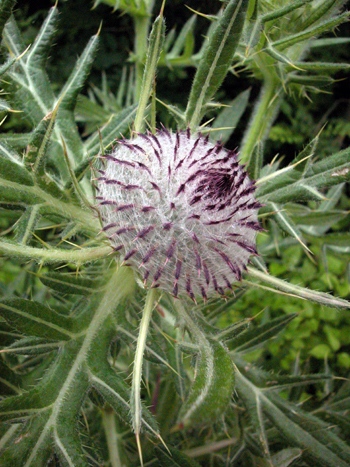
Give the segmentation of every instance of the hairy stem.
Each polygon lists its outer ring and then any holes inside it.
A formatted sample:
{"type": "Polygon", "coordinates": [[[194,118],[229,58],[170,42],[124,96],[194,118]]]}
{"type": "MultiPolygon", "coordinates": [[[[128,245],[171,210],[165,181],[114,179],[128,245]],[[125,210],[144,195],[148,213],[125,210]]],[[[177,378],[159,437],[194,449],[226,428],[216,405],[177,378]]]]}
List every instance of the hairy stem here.
{"type": "Polygon", "coordinates": [[[117,429],[114,411],[106,409],[108,410],[102,410],[102,421],[105,433],[108,448],[109,456],[111,467],[122,467],[121,457],[120,459],[119,445],[117,429]]]}
{"type": "Polygon", "coordinates": [[[23,198],[27,197],[41,203],[44,208],[46,206],[53,209],[52,211],[61,216],[67,219],[71,219],[80,224],[86,231],[95,235],[99,231],[100,227],[99,221],[92,215],[91,211],[85,210],[74,204],[63,201],[51,195],[37,186],[28,186],[2,179],[0,179],[0,187],[16,190],[23,194],[23,198]]]}
{"type": "Polygon", "coordinates": [[[139,436],[141,429],[142,410],[141,403],[141,390],[142,368],[143,358],[149,326],[156,297],[156,289],[150,288],[148,292],[144,309],[142,315],[134,361],[132,380],[131,403],[130,402],[133,422],[133,428],[136,435],[141,464],[143,466],[142,455],[139,440],[139,436]]]}
{"type": "Polygon", "coordinates": [[[180,317],[182,318],[187,328],[190,333],[199,344],[203,343],[206,344],[207,342],[205,336],[200,329],[196,323],[192,318],[187,312],[182,304],[179,300],[175,300],[174,303],[175,308],[180,317]]]}
{"type": "Polygon", "coordinates": [[[248,272],[250,276],[263,282],[268,284],[277,289],[303,299],[312,301],[329,307],[340,308],[350,308],[350,302],[333,296],[329,294],[312,290],[287,282],[256,269],[248,265],[248,272]]]}
{"type": "Polygon", "coordinates": [[[42,248],[38,248],[7,242],[0,241],[0,254],[5,256],[33,260],[42,263],[55,263],[59,262],[81,264],[105,257],[111,253],[111,247],[107,246],[92,248],[83,248],[74,250],[51,248],[46,250],[42,248]]]}
{"type": "Polygon", "coordinates": [[[260,93],[259,97],[243,140],[240,150],[240,159],[241,163],[247,163],[250,159],[255,146],[258,142],[264,140],[271,125],[275,117],[281,101],[279,86],[275,80],[271,79],[266,79],[260,93]]]}
{"type": "Polygon", "coordinates": [[[135,60],[135,81],[134,98],[134,102],[138,102],[141,94],[142,82],[143,78],[144,60],[146,55],[148,42],[148,36],[150,25],[150,16],[134,16],[135,40],[134,46],[135,60]]]}

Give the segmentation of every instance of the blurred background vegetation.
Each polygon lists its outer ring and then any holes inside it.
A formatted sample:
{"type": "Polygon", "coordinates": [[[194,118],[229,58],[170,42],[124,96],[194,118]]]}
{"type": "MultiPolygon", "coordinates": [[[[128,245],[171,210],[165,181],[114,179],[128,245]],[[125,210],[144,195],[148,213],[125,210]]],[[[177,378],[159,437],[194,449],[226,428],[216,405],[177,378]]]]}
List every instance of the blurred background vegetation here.
{"type": "MultiPolygon", "coordinates": [[[[90,0],[59,1],[61,18],[59,30],[48,64],[48,72],[54,88],[60,89],[67,79],[77,58],[83,50],[90,37],[102,24],[100,48],[92,67],[89,83],[80,97],[76,112],[77,124],[82,134],[88,135],[107,118],[114,105],[124,106],[126,102],[117,102],[115,98],[123,73],[127,78],[130,74],[134,36],[133,22],[129,15],[123,14],[102,2],[94,7],[90,0]],[[96,102],[96,119],[86,119],[86,105],[91,105],[96,102]]],[[[346,378],[350,368],[350,317],[348,313],[327,308],[283,295],[276,295],[260,289],[249,289],[227,314],[225,325],[244,316],[257,314],[256,323],[260,323],[284,313],[298,312],[299,316],[291,323],[286,331],[264,349],[259,349],[257,357],[264,361],[264,367],[292,371],[296,363],[303,371],[334,373],[346,378]]],[[[350,87],[346,72],[338,72],[333,83],[323,87],[322,91],[302,96],[297,92],[288,95],[282,104],[280,114],[271,129],[265,152],[271,161],[278,154],[288,164],[304,146],[322,130],[317,154],[320,158],[348,146],[350,142],[350,87]]],[[[271,273],[294,283],[322,291],[334,290],[338,296],[350,299],[350,281],[349,256],[337,253],[336,248],[325,248],[320,238],[310,236],[312,256],[304,255],[299,246],[291,246],[281,252],[274,252],[272,263],[267,261],[271,273]]],[[[169,102],[185,108],[195,70],[193,66],[173,67],[159,67],[157,78],[157,97],[164,102],[169,102]]],[[[260,83],[243,70],[234,70],[237,74],[229,74],[219,92],[218,100],[227,104],[243,91],[250,89],[250,102],[233,136],[225,145],[233,150],[241,139],[253,103],[259,92],[260,83]]],[[[193,14],[188,7],[207,14],[217,13],[221,1],[203,0],[171,0],[166,3],[165,10],[167,34],[175,27],[178,32],[193,14]]],[[[45,0],[33,2],[18,0],[15,15],[27,44],[32,42],[54,1],[45,0]]],[[[314,61],[350,62],[350,46],[346,44],[336,47],[314,47],[310,53],[314,61]]],[[[350,212],[349,187],[340,196],[337,207],[344,214],[326,233],[350,232],[350,212]]],[[[0,280],[4,285],[11,283],[15,287],[21,279],[20,270],[13,262],[2,261],[0,280]]],[[[30,130],[19,114],[14,113],[3,123],[3,131],[25,132],[30,130]]],[[[209,22],[207,18],[198,15],[193,36],[195,51],[200,47],[209,22]]],[[[162,105],[157,104],[158,120],[175,129],[176,123],[162,105]]],[[[350,23],[344,23],[336,31],[338,37],[350,37],[350,23]]],[[[6,230],[7,223],[0,218],[0,230],[6,230]]],[[[161,2],[155,1],[154,13],[159,11],[161,2]]]]}

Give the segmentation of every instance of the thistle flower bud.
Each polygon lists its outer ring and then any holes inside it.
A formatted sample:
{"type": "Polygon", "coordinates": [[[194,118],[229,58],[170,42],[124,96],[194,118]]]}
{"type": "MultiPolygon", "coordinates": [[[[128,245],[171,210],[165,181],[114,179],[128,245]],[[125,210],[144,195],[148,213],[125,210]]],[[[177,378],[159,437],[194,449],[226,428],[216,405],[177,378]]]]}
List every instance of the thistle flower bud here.
{"type": "Polygon", "coordinates": [[[138,268],[142,273],[145,284],[167,290],[175,296],[186,294],[195,301],[196,294],[205,298],[214,292],[223,295],[234,281],[240,281],[250,255],[256,255],[255,236],[261,228],[257,220],[257,210],[261,206],[254,198],[255,186],[239,163],[235,152],[224,149],[220,143],[214,145],[201,135],[191,135],[190,131],[171,133],[165,129],[153,134],[139,134],[132,140],[120,140],[110,154],[100,156],[102,162],[97,180],[98,206],[103,224],[103,230],[109,239],[115,251],[121,250],[125,261],[138,268]]]}

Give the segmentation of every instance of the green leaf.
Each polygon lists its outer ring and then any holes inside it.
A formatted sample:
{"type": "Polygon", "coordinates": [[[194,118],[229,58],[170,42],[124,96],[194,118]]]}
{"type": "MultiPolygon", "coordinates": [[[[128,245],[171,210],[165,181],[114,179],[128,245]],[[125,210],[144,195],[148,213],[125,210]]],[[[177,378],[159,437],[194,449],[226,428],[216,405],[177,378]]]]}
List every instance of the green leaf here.
{"type": "MultiPolygon", "coordinates": [[[[16,72],[11,70],[6,74],[6,79],[12,98],[29,122],[38,124],[45,115],[47,115],[54,105],[54,97],[46,71],[41,67],[37,67],[38,63],[41,63],[35,52],[39,51],[43,52],[41,45],[48,47],[52,39],[57,24],[58,16],[57,7],[52,7],[38,34],[38,39],[33,50],[30,54],[25,54],[17,60],[16,72]]],[[[19,57],[26,49],[13,17],[6,25],[4,29],[4,38],[13,56],[19,57]]]]}
{"type": "Polygon", "coordinates": [[[267,204],[265,209],[270,209],[272,213],[272,216],[281,229],[296,239],[305,249],[309,251],[306,245],[302,235],[299,229],[293,220],[290,218],[285,209],[284,209],[279,205],[271,202],[267,204]]]}
{"type": "Polygon", "coordinates": [[[27,335],[56,340],[69,340],[72,336],[72,319],[57,313],[51,309],[33,301],[21,299],[9,299],[0,301],[0,313],[9,323],[13,327],[20,332],[27,335]]]}
{"type": "MultiPolygon", "coordinates": [[[[315,227],[316,230],[319,227],[324,227],[325,230],[329,229],[332,225],[347,217],[348,213],[345,211],[338,211],[330,210],[328,211],[311,211],[301,215],[293,215],[293,219],[298,225],[315,227]]],[[[308,234],[310,232],[307,230],[308,234]]]]}
{"type": "Polygon", "coordinates": [[[20,379],[0,358],[0,392],[2,395],[7,394],[15,394],[19,392],[20,379]]]}
{"type": "Polygon", "coordinates": [[[227,352],[220,343],[212,339],[207,341],[207,347],[201,346],[197,372],[189,393],[179,412],[177,423],[177,427],[190,427],[211,424],[221,416],[226,410],[232,395],[234,387],[234,372],[231,360],[227,352]]]}
{"type": "Polygon", "coordinates": [[[280,451],[276,454],[272,456],[271,457],[272,465],[275,467],[287,467],[293,464],[295,460],[299,459],[302,455],[302,450],[297,448],[287,448],[280,451]]]}
{"type": "Polygon", "coordinates": [[[260,431],[260,436],[263,435],[267,446],[268,440],[268,433],[265,429],[265,415],[284,436],[290,445],[302,449],[305,460],[318,467],[332,467],[336,466],[343,467],[347,466],[349,448],[337,436],[330,432],[329,427],[314,416],[305,413],[295,406],[290,404],[278,396],[260,389],[250,380],[251,378],[258,379],[258,374],[255,369],[251,366],[245,368],[245,363],[241,365],[238,361],[239,370],[236,377],[237,385],[237,392],[242,399],[245,406],[256,429],[260,431]]]}
{"type": "MultiPolygon", "coordinates": [[[[312,235],[320,236],[325,234],[328,229],[333,225],[333,221],[337,222],[342,219],[345,214],[341,211],[333,211],[341,196],[345,185],[345,183],[341,183],[341,184],[331,187],[326,194],[326,200],[322,201],[319,206],[316,212],[320,214],[320,217],[323,213],[325,215],[329,212],[331,212],[329,219],[326,215],[326,224],[316,225],[304,226],[303,229],[307,234],[312,235]],[[337,212],[340,217],[337,217],[337,212]],[[332,212],[334,213],[332,216],[332,212]]],[[[318,216],[317,219],[321,219],[318,216]]]]}
{"type": "Polygon", "coordinates": [[[16,233],[15,239],[17,243],[24,245],[29,243],[38,222],[41,216],[40,211],[40,205],[36,205],[32,206],[29,206],[24,213],[16,223],[15,225],[16,233]]]}
{"type": "Polygon", "coordinates": [[[82,88],[90,72],[92,64],[96,54],[99,41],[98,34],[91,38],[77,62],[59,96],[59,106],[57,116],[57,125],[60,135],[63,139],[67,147],[68,157],[73,168],[75,168],[76,164],[82,161],[85,155],[83,144],[76,128],[74,116],[73,112],[75,107],[78,95],[82,88]]]}
{"type": "Polygon", "coordinates": [[[201,467],[197,462],[186,455],[177,449],[170,447],[165,448],[160,446],[156,446],[155,453],[159,463],[159,467],[201,467]]]}
{"type": "MultiPolygon", "coordinates": [[[[261,36],[262,28],[262,24],[258,16],[259,4],[258,0],[255,0],[253,10],[250,15],[248,11],[247,20],[248,18],[243,34],[244,40],[246,47],[245,51],[245,55],[248,56],[251,48],[255,47],[259,41],[261,36]]],[[[250,6],[251,2],[250,2],[248,10],[250,10],[250,6]]]]}
{"type": "Polygon", "coordinates": [[[316,5],[312,5],[312,9],[307,18],[302,24],[302,29],[306,29],[327,15],[327,13],[331,12],[332,8],[332,7],[336,6],[339,2],[336,0],[322,0],[324,1],[318,3],[316,7],[316,5]]]}
{"type": "Polygon", "coordinates": [[[16,182],[23,185],[32,186],[34,183],[31,175],[27,171],[21,162],[20,158],[17,153],[6,144],[4,142],[0,142],[0,178],[11,181],[16,182]]]}
{"type": "Polygon", "coordinates": [[[196,19],[197,19],[196,15],[192,15],[186,22],[182,28],[173,45],[171,51],[167,53],[166,57],[166,61],[170,61],[179,57],[185,47],[184,55],[190,57],[192,55],[191,51],[186,51],[186,44],[189,37],[193,37],[193,32],[195,25],[196,19]]]}
{"type": "Polygon", "coordinates": [[[4,349],[4,353],[14,355],[14,354],[23,355],[36,355],[48,353],[54,350],[58,349],[59,345],[57,342],[51,342],[41,338],[35,337],[27,337],[17,340],[12,344],[4,349]]]}
{"type": "Polygon", "coordinates": [[[261,16],[261,22],[264,23],[277,19],[284,16],[302,6],[313,1],[314,0],[296,0],[293,2],[291,2],[284,6],[280,8],[277,8],[272,11],[261,16]]]}
{"type": "Polygon", "coordinates": [[[294,67],[286,67],[286,71],[292,71],[297,67],[304,71],[320,72],[335,73],[341,71],[346,71],[350,69],[350,64],[344,63],[319,62],[315,61],[311,62],[296,61],[293,63],[294,67]]]}
{"type": "Polygon", "coordinates": [[[346,37],[340,38],[334,37],[336,38],[332,38],[316,39],[311,41],[310,46],[310,47],[315,48],[321,47],[321,48],[330,46],[334,46],[346,44],[350,42],[350,38],[346,37]]]}
{"type": "Polygon", "coordinates": [[[31,135],[24,159],[24,164],[28,171],[32,171],[36,175],[40,177],[44,175],[45,170],[48,147],[53,129],[58,107],[57,105],[53,112],[51,112],[43,118],[31,135]]]}
{"type": "Polygon", "coordinates": [[[0,144],[4,143],[11,147],[11,148],[19,150],[24,149],[27,145],[29,141],[30,137],[30,133],[23,133],[25,134],[17,133],[13,133],[7,132],[9,133],[0,134],[0,144]]]}
{"type": "Polygon", "coordinates": [[[140,98],[135,119],[134,126],[135,131],[138,132],[142,130],[145,113],[149,98],[151,94],[158,61],[160,56],[165,36],[165,22],[163,16],[163,6],[159,15],[154,22],[151,32],[149,36],[148,49],[142,82],[140,98]]]}
{"type": "Polygon", "coordinates": [[[287,282],[251,267],[248,265],[248,273],[252,277],[265,283],[271,286],[268,290],[277,289],[293,296],[312,301],[329,307],[340,308],[350,308],[350,302],[325,293],[312,290],[295,285],[287,282]]]}
{"type": "MultiPolygon", "coordinates": [[[[17,58],[9,58],[4,64],[0,66],[0,77],[6,73],[14,64],[17,60],[17,58]]],[[[7,110],[13,111],[12,107],[7,110]]],[[[4,104],[8,106],[10,105],[8,104],[4,104]]]]}
{"type": "Polygon", "coordinates": [[[218,115],[214,121],[212,125],[212,129],[216,129],[219,131],[212,131],[211,134],[213,141],[219,141],[220,139],[223,144],[228,141],[246,109],[248,104],[250,93],[250,88],[249,88],[238,95],[229,105],[229,107],[225,107],[218,115]]]}
{"type": "Polygon", "coordinates": [[[21,208],[25,207],[42,202],[42,198],[35,192],[31,190],[26,189],[26,186],[13,182],[4,180],[0,178],[0,203],[9,204],[13,205],[13,207],[21,208]]]}
{"type": "MultiPolygon", "coordinates": [[[[101,128],[101,134],[103,146],[107,149],[111,144],[111,142],[117,139],[131,127],[132,121],[136,114],[137,105],[132,105],[113,115],[112,115],[107,124],[101,128]]],[[[101,145],[98,132],[96,133],[85,141],[85,150],[90,154],[94,156],[99,152],[101,145]]]]}
{"type": "Polygon", "coordinates": [[[346,12],[336,17],[326,20],[316,26],[308,28],[307,30],[291,35],[276,41],[272,45],[273,47],[282,50],[293,45],[309,39],[322,33],[330,30],[334,28],[340,24],[348,20],[350,12],[346,12]]]}
{"type": "Polygon", "coordinates": [[[249,329],[242,334],[236,337],[231,343],[230,348],[238,353],[242,353],[249,352],[262,345],[267,341],[275,336],[298,315],[295,313],[281,316],[270,321],[264,324],[249,329]]]}
{"type": "Polygon", "coordinates": [[[9,447],[2,457],[2,465],[9,467],[13,464],[13,458],[20,465],[28,467],[37,467],[46,464],[55,451],[63,465],[87,467],[88,461],[82,451],[81,440],[79,434],[80,428],[77,422],[86,395],[91,387],[89,376],[88,363],[91,356],[100,360],[96,365],[101,367],[107,363],[106,347],[101,351],[100,339],[105,342],[106,336],[111,336],[114,332],[114,327],[110,317],[111,313],[118,304],[133,292],[133,278],[127,268],[123,268],[113,275],[104,291],[93,304],[93,311],[88,307],[80,314],[79,319],[86,318],[85,313],[89,318],[89,322],[85,332],[63,344],[55,359],[39,382],[28,391],[18,396],[10,397],[0,402],[0,419],[5,420],[20,420],[27,419],[23,428],[24,437],[19,446],[9,447]]]}
{"type": "Polygon", "coordinates": [[[10,17],[12,10],[12,9],[16,2],[15,0],[1,0],[0,7],[0,38],[2,35],[3,29],[5,25],[5,24],[10,17]]]}
{"type": "Polygon", "coordinates": [[[270,202],[282,203],[304,199],[324,200],[326,198],[317,190],[321,188],[336,185],[350,179],[350,158],[349,160],[350,149],[346,149],[310,165],[306,173],[302,175],[292,165],[276,173],[259,180],[259,184],[263,182],[263,185],[259,185],[257,192],[257,196],[261,202],[272,201],[270,202]]]}
{"type": "Polygon", "coordinates": [[[186,112],[186,118],[192,131],[196,131],[202,117],[205,106],[210,100],[221,85],[231,65],[239,40],[243,26],[246,12],[248,5],[248,0],[230,0],[225,9],[223,14],[216,23],[214,31],[210,36],[209,40],[201,58],[192,86],[186,112]]]}
{"type": "MultiPolygon", "coordinates": [[[[126,423],[131,424],[132,422],[130,408],[130,389],[124,381],[123,378],[113,371],[106,359],[107,353],[109,349],[110,343],[113,338],[114,333],[113,330],[100,337],[98,343],[94,347],[94,352],[90,357],[88,363],[89,373],[89,378],[92,385],[109,405],[112,407],[116,414],[126,423]]],[[[142,406],[142,423],[147,432],[153,435],[158,435],[158,429],[154,418],[147,408],[142,406]]]]}
{"type": "Polygon", "coordinates": [[[71,274],[58,273],[54,272],[50,272],[39,276],[41,282],[48,287],[61,293],[64,294],[91,295],[90,294],[98,292],[99,290],[100,281],[95,279],[91,279],[84,277],[75,276],[71,274]]]}

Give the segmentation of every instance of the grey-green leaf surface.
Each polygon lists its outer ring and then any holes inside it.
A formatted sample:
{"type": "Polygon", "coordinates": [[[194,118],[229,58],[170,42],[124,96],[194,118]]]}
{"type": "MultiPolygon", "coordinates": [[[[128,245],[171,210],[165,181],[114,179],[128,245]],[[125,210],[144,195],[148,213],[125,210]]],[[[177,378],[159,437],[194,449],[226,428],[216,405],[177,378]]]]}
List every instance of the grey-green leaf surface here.
{"type": "Polygon", "coordinates": [[[248,4],[248,0],[230,0],[221,16],[216,23],[214,31],[210,36],[206,47],[201,58],[192,86],[186,112],[186,118],[192,131],[196,131],[201,119],[203,115],[204,107],[210,100],[221,85],[227,73],[232,62],[235,51],[238,44],[242,29],[248,4]]]}
{"type": "Polygon", "coordinates": [[[289,314],[274,319],[266,323],[256,327],[252,327],[236,337],[231,343],[230,348],[239,353],[243,353],[251,351],[258,347],[262,345],[268,340],[275,337],[286,326],[298,315],[296,314],[289,314]]]}
{"type": "Polygon", "coordinates": [[[64,273],[49,272],[49,273],[41,275],[39,277],[42,283],[48,287],[59,292],[63,294],[90,295],[99,291],[99,281],[95,279],[86,278],[64,273]]]}
{"type": "Polygon", "coordinates": [[[179,413],[177,424],[180,427],[200,426],[213,423],[226,410],[232,394],[234,386],[234,370],[229,356],[226,350],[221,343],[211,339],[206,346],[202,346],[198,364],[197,373],[189,393],[179,413]]]}
{"type": "Polygon", "coordinates": [[[222,111],[218,115],[214,121],[211,128],[217,130],[211,132],[212,139],[215,141],[220,141],[224,144],[229,140],[247,107],[250,94],[250,89],[247,89],[239,94],[233,101],[228,104],[228,107],[224,107],[222,111]]]}
{"type": "Polygon", "coordinates": [[[159,467],[201,467],[197,462],[186,455],[177,449],[172,447],[169,447],[166,449],[160,446],[157,446],[155,453],[159,463],[159,467]]]}
{"type": "Polygon", "coordinates": [[[165,22],[163,16],[163,10],[154,22],[149,38],[148,50],[142,82],[140,97],[136,115],[134,125],[135,132],[142,130],[144,118],[148,101],[152,91],[153,81],[155,77],[156,69],[162,48],[165,36],[165,22]]]}
{"type": "Polygon", "coordinates": [[[20,332],[26,335],[58,340],[68,340],[72,335],[71,331],[72,323],[71,319],[60,315],[53,310],[38,303],[29,300],[19,299],[8,299],[0,302],[0,312],[3,317],[10,322],[13,327],[20,332]]]}
{"type": "Polygon", "coordinates": [[[255,426],[259,426],[262,433],[267,437],[267,432],[265,431],[266,417],[274,423],[287,439],[292,446],[301,448],[306,459],[314,465],[320,467],[334,467],[334,465],[344,467],[347,465],[350,451],[343,441],[328,430],[325,429],[325,425],[317,418],[309,414],[304,413],[299,409],[294,412],[287,402],[278,396],[260,389],[251,381],[251,377],[258,378],[254,368],[250,366],[245,369],[240,364],[236,379],[237,383],[236,388],[239,395],[242,399],[248,411],[250,417],[255,426]]]}

